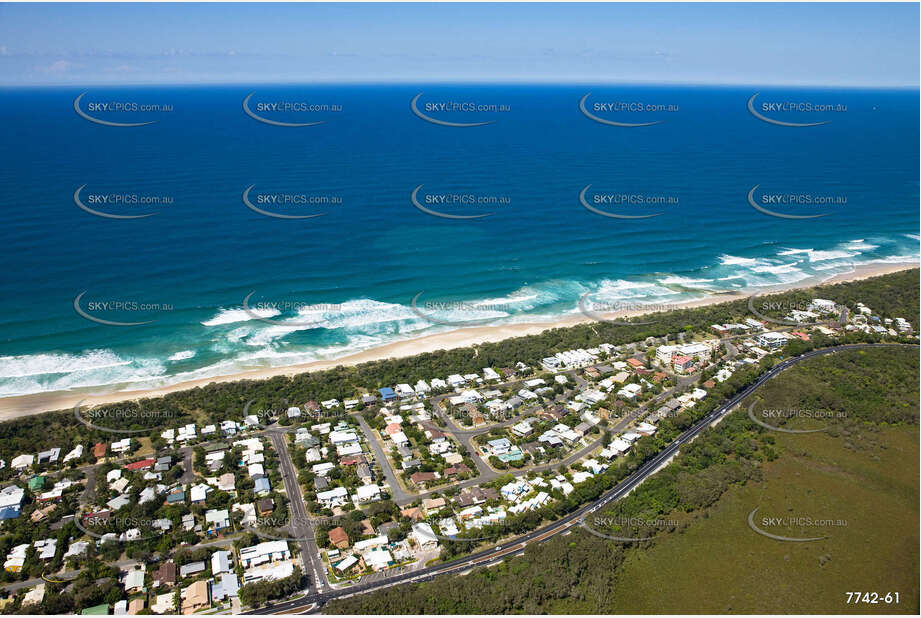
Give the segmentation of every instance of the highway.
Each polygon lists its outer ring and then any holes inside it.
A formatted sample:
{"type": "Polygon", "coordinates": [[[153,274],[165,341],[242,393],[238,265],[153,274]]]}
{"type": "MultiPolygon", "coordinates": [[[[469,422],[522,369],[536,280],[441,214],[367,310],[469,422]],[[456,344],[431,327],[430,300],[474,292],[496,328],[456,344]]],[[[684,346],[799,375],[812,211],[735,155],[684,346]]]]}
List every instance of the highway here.
{"type": "Polygon", "coordinates": [[[271,614],[316,612],[328,601],[339,598],[344,598],[400,584],[430,580],[439,575],[464,572],[474,567],[488,566],[520,552],[530,543],[538,543],[580,525],[586,516],[599,510],[626,495],[650,476],[665,462],[675,455],[681,447],[694,439],[706,428],[720,419],[769,380],[795,364],[812,358],[849,350],[876,347],[901,347],[911,344],[847,344],[808,352],[798,356],[784,359],[731,399],[700,420],[679,436],[665,448],[600,498],[543,527],[497,546],[447,562],[411,572],[393,575],[386,579],[360,583],[350,587],[317,594],[309,594],[293,601],[283,602],[248,612],[250,614],[271,614]]]}

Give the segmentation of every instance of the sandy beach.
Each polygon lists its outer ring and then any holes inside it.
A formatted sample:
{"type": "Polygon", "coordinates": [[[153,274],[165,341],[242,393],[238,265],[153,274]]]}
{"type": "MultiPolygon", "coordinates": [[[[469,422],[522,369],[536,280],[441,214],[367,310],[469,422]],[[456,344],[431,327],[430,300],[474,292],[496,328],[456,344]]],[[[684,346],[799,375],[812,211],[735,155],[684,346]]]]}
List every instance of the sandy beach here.
{"type": "MultiPolygon", "coordinates": [[[[101,392],[97,389],[75,390],[0,398],[0,421],[47,411],[71,408],[81,402],[85,406],[162,396],[169,393],[217,383],[248,379],[255,380],[326,369],[341,365],[354,365],[375,360],[402,357],[443,349],[451,349],[535,334],[553,328],[564,327],[594,321],[580,313],[549,322],[469,327],[391,343],[338,358],[282,367],[266,368],[184,382],[147,390],[101,392]]],[[[768,293],[790,289],[811,287],[816,285],[861,280],[871,277],[919,267],[916,263],[858,265],[855,271],[834,276],[824,281],[806,280],[794,284],[766,289],[759,289],[757,293],[768,293]]],[[[682,303],[680,307],[697,307],[728,302],[749,296],[752,292],[719,293],[699,300],[682,303]]],[[[600,314],[607,319],[640,316],[644,311],[622,311],[600,314]]]]}

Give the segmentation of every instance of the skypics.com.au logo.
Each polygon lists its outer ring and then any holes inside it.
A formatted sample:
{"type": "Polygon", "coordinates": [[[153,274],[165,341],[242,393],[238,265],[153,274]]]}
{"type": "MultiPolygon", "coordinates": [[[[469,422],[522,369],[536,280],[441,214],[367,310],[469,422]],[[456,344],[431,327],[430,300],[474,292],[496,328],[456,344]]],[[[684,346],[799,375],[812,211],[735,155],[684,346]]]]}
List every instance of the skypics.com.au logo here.
{"type": "Polygon", "coordinates": [[[634,220],[651,218],[661,216],[669,209],[680,207],[680,196],[660,193],[639,192],[594,192],[589,196],[589,190],[593,184],[588,184],[579,192],[579,201],[583,208],[594,214],[614,219],[634,220]]]}
{"type": "Polygon", "coordinates": [[[315,126],[324,124],[334,115],[343,112],[343,105],[309,101],[305,99],[282,97],[271,99],[259,95],[255,91],[248,94],[242,101],[242,110],[249,117],[257,121],[271,126],[287,128],[298,128],[315,126]]]}
{"type": "Polygon", "coordinates": [[[77,115],[86,120],[95,124],[110,127],[118,127],[125,128],[145,126],[160,122],[156,115],[173,111],[173,104],[143,102],[132,100],[104,100],[93,97],[88,97],[84,100],[88,92],[83,92],[74,99],[73,107],[77,115]]]}
{"type": "Polygon", "coordinates": [[[132,192],[110,192],[88,191],[83,193],[88,184],[84,184],[77,188],[73,195],[73,200],[77,207],[88,213],[98,217],[112,219],[126,220],[147,218],[159,214],[160,208],[172,206],[175,200],[172,196],[132,192]]]}
{"type": "Polygon", "coordinates": [[[777,126],[793,128],[801,128],[822,126],[832,122],[826,118],[834,114],[847,112],[847,105],[839,102],[804,100],[798,97],[785,100],[779,99],[765,99],[755,102],[762,93],[756,92],[747,100],[747,108],[750,114],[763,122],[777,126]],[[824,119],[816,121],[802,121],[814,115],[824,119]]]}
{"type": "Polygon", "coordinates": [[[74,416],[77,421],[92,429],[111,433],[127,435],[140,434],[148,434],[157,429],[164,427],[168,421],[176,419],[178,414],[169,410],[150,409],[139,405],[123,407],[115,406],[105,406],[87,409],[85,414],[82,410],[83,399],[74,406],[74,416]],[[126,429],[114,427],[117,425],[129,425],[133,424],[152,425],[153,427],[141,429],[126,429]]]}
{"type": "Polygon", "coordinates": [[[418,210],[428,215],[444,219],[457,220],[468,220],[481,219],[495,214],[496,210],[510,207],[513,199],[509,196],[482,193],[478,191],[446,191],[422,193],[424,185],[420,184],[410,194],[410,202],[418,210]]]}
{"type": "Polygon", "coordinates": [[[436,100],[422,100],[423,93],[421,92],[414,96],[410,103],[410,109],[415,116],[431,124],[447,127],[458,128],[464,128],[481,127],[495,123],[497,114],[507,113],[511,111],[511,106],[503,103],[479,101],[472,98],[459,99],[447,98],[436,100]]]}
{"type": "Polygon", "coordinates": [[[819,219],[833,214],[848,205],[848,199],[847,195],[828,193],[794,192],[773,192],[758,191],[761,185],[757,184],[747,193],[747,203],[754,209],[762,214],[781,219],[796,220],[819,219]]]}
{"type": "Polygon", "coordinates": [[[416,315],[433,324],[439,325],[462,326],[474,326],[488,324],[509,317],[515,309],[508,303],[492,303],[488,301],[478,301],[474,302],[461,300],[427,301],[420,303],[420,299],[425,291],[421,291],[410,300],[410,310],[416,315]]]}
{"type": "Polygon", "coordinates": [[[242,193],[243,204],[252,211],[266,217],[289,220],[310,219],[327,215],[329,207],[342,207],[343,201],[342,196],[299,192],[295,193],[289,192],[264,192],[254,191],[256,184],[251,184],[242,193]]]}
{"type": "Polygon", "coordinates": [[[651,540],[660,531],[673,529],[681,525],[678,521],[670,519],[649,519],[638,517],[608,516],[590,516],[582,519],[580,523],[582,528],[596,537],[617,542],[631,543],[651,540]]]}
{"type": "Polygon", "coordinates": [[[588,92],[579,100],[579,108],[582,114],[597,123],[613,127],[632,128],[647,127],[660,124],[665,121],[662,116],[679,111],[679,105],[675,103],[654,102],[638,99],[617,98],[606,101],[598,101],[588,102],[592,93],[588,92]],[[648,118],[656,119],[644,120],[648,118]]]}
{"type": "Polygon", "coordinates": [[[164,312],[170,312],[174,310],[174,304],[163,302],[147,302],[132,298],[107,298],[87,299],[84,303],[84,298],[89,292],[85,290],[74,297],[73,306],[76,313],[85,319],[103,325],[124,327],[150,324],[156,321],[152,316],[164,312]],[[139,320],[128,320],[129,317],[150,317],[153,319],[139,320]]]}
{"type": "Polygon", "coordinates": [[[809,515],[786,515],[777,517],[763,516],[756,519],[756,515],[761,507],[756,507],[748,514],[747,521],[749,528],[759,535],[781,542],[794,542],[798,543],[820,541],[829,537],[828,535],[814,536],[804,536],[811,532],[827,530],[844,527],[848,525],[847,519],[823,517],[816,517],[809,515]],[[786,536],[798,531],[799,536],[786,536]]]}

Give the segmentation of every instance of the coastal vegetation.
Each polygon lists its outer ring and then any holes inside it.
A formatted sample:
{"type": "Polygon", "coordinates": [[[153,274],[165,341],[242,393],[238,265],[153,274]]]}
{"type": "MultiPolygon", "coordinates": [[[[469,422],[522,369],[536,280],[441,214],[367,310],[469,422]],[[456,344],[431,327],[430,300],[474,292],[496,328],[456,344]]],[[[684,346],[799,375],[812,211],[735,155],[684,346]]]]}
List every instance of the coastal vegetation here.
{"type": "MultiPolygon", "coordinates": [[[[147,430],[153,447],[162,447],[161,429],[187,423],[207,424],[227,419],[241,420],[248,402],[251,409],[279,410],[311,400],[344,399],[398,383],[479,370],[483,367],[513,367],[518,362],[538,366],[541,359],[558,351],[595,346],[603,342],[623,345],[653,337],[673,341],[683,334],[708,331],[711,325],[753,316],[745,299],[731,302],[652,314],[653,323],[626,326],[609,322],[588,323],[476,346],[421,354],[267,379],[215,383],[154,398],[104,405],[93,408],[91,418],[85,409],[78,412],[85,422],[78,422],[73,409],[27,416],[0,423],[0,437],[6,453],[33,452],[76,441],[107,442],[114,436],[109,430],[89,428],[86,422],[109,429],[139,430],[135,436],[144,437],[147,430]]],[[[853,310],[857,302],[869,303],[877,314],[904,317],[918,330],[919,323],[919,270],[914,269],[862,280],[758,297],[789,306],[803,298],[819,296],[843,304],[853,310]]],[[[843,342],[875,342],[882,338],[878,335],[848,333],[843,342]]],[[[815,336],[811,345],[822,346],[822,335],[815,336]]],[[[0,481],[11,472],[0,469],[0,481]]],[[[649,315],[632,321],[650,322],[649,315]]]]}
{"type": "MultiPolygon", "coordinates": [[[[816,612],[823,613],[867,612],[867,607],[847,605],[846,590],[900,591],[900,605],[873,606],[874,611],[898,613],[918,612],[917,570],[919,362],[915,348],[882,348],[841,352],[804,361],[770,381],[722,421],[682,449],[673,462],[619,502],[585,520],[586,527],[527,548],[522,556],[460,576],[441,576],[425,583],[404,585],[332,602],[323,610],[329,613],[679,613],[693,601],[709,612],[778,613],[816,612]],[[807,513],[838,518],[847,522],[817,543],[784,543],[758,535],[746,524],[746,516],[756,506],[773,514],[807,513]],[[799,435],[770,430],[753,422],[746,413],[750,405],[828,411],[826,431],[799,435]],[[685,577],[688,572],[707,573],[707,587],[685,577]],[[622,542],[608,540],[602,535],[649,540],[622,542]]],[[[791,418],[787,428],[808,428],[813,419],[791,418]]]]}

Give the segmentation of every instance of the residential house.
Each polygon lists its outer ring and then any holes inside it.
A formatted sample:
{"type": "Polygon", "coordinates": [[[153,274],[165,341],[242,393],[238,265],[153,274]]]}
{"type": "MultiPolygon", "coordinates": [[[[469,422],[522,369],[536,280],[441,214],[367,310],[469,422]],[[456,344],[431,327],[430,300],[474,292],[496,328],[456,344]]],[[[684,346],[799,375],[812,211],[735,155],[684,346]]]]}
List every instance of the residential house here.
{"type": "Polygon", "coordinates": [[[438,547],[438,539],[430,525],[424,522],[420,522],[412,525],[411,537],[420,549],[425,550],[433,549],[438,547]]]}
{"type": "Polygon", "coordinates": [[[156,614],[170,614],[175,612],[175,595],[172,593],[164,593],[156,596],[154,603],[151,604],[151,610],[156,614]]]}
{"type": "Polygon", "coordinates": [[[213,576],[223,573],[232,572],[232,554],[228,551],[220,550],[213,553],[211,557],[211,571],[213,576]]]}
{"type": "Polygon", "coordinates": [[[238,578],[236,574],[231,572],[226,572],[221,574],[219,580],[212,581],[210,590],[212,602],[223,602],[224,600],[238,597],[240,586],[238,578]]]}
{"type": "Polygon", "coordinates": [[[179,570],[180,574],[180,579],[184,579],[189,576],[194,575],[203,571],[206,569],[206,565],[204,561],[195,561],[197,562],[188,563],[181,566],[179,570]]]}
{"type": "Polygon", "coordinates": [[[210,524],[209,531],[214,533],[219,534],[230,528],[230,520],[229,511],[226,509],[217,510],[216,509],[206,511],[205,518],[207,524],[210,524]]]}
{"type": "Polygon", "coordinates": [[[181,591],[181,600],[182,598],[181,610],[183,614],[192,614],[210,607],[210,603],[208,582],[204,580],[199,580],[181,591]]]}
{"type": "Polygon", "coordinates": [[[345,487],[335,487],[334,489],[319,493],[316,496],[318,503],[323,507],[332,509],[337,506],[340,506],[346,503],[348,499],[348,493],[345,487]]]}
{"type": "Polygon", "coordinates": [[[127,571],[124,581],[124,586],[125,592],[132,594],[140,591],[144,589],[145,571],[141,568],[136,568],[127,571]]]}
{"type": "Polygon", "coordinates": [[[439,479],[440,477],[437,472],[417,472],[410,475],[410,479],[416,486],[424,486],[427,484],[439,479]]]}
{"type": "Polygon", "coordinates": [[[178,580],[177,575],[177,568],[172,559],[160,565],[153,573],[153,583],[154,587],[165,586],[172,586],[176,584],[178,580]]]}
{"type": "Polygon", "coordinates": [[[345,530],[340,526],[330,530],[328,534],[330,542],[336,547],[341,550],[346,549],[349,545],[349,539],[345,530]]]}
{"type": "Polygon", "coordinates": [[[275,504],[273,499],[269,498],[265,498],[257,501],[256,504],[256,509],[260,516],[265,516],[269,515],[273,512],[275,508],[275,504]]]}
{"type": "Polygon", "coordinates": [[[286,541],[280,540],[263,542],[253,546],[241,549],[239,555],[241,564],[245,570],[268,563],[290,560],[291,554],[286,541]]]}

